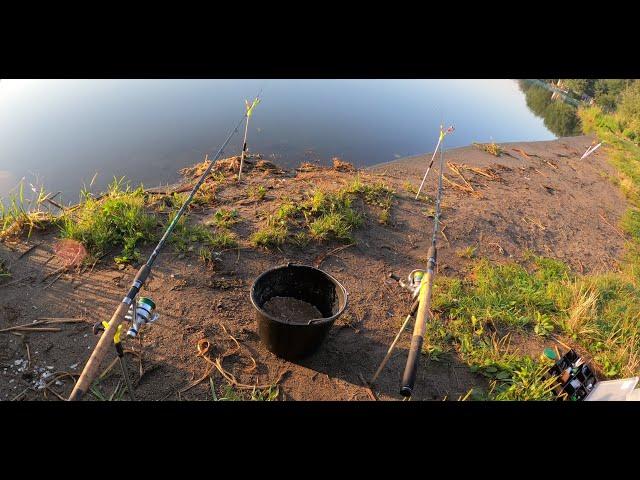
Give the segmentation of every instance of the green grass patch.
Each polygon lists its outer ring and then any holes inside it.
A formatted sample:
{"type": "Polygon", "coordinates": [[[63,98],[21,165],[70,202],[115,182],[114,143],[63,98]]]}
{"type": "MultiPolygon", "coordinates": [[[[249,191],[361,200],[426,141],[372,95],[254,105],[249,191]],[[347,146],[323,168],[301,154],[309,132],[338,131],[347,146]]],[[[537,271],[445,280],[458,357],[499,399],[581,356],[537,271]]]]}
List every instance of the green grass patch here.
{"type": "Polygon", "coordinates": [[[357,177],[343,190],[347,193],[361,195],[366,203],[380,208],[380,212],[378,218],[379,222],[383,224],[388,224],[391,218],[391,210],[395,192],[383,182],[377,182],[370,184],[362,182],[359,176],[355,176],[357,177]]]}
{"type": "Polygon", "coordinates": [[[99,401],[123,401],[125,397],[126,387],[119,382],[113,392],[109,395],[105,394],[99,385],[95,384],[90,387],[90,392],[95,399],[99,401]]]}
{"type": "Polygon", "coordinates": [[[255,246],[260,246],[268,248],[272,248],[283,245],[286,240],[288,231],[286,227],[279,224],[266,224],[268,225],[252,234],[250,238],[251,243],[255,246]]]}
{"type": "Polygon", "coordinates": [[[84,200],[76,210],[65,215],[62,219],[60,228],[62,237],[79,241],[85,246],[92,257],[99,258],[115,247],[122,251],[114,260],[118,263],[130,263],[138,260],[140,256],[138,246],[154,238],[157,224],[156,218],[145,210],[145,197],[142,187],[131,189],[128,185],[124,186],[124,179],[113,181],[108,188],[107,194],[99,200],[86,196],[84,200]]]}
{"type": "Polygon", "coordinates": [[[257,389],[255,388],[249,392],[245,392],[235,389],[230,385],[226,385],[222,387],[222,391],[220,395],[216,394],[216,389],[212,378],[210,376],[210,388],[212,399],[212,401],[277,401],[279,394],[279,388],[276,384],[264,389],[257,389]]]}
{"type": "Polygon", "coordinates": [[[616,272],[598,275],[580,276],[572,274],[566,265],[556,260],[530,255],[527,267],[513,263],[495,265],[485,260],[477,260],[472,273],[465,281],[443,277],[437,277],[432,310],[440,313],[440,320],[436,319],[426,332],[425,353],[438,355],[452,349],[475,371],[489,378],[492,384],[486,398],[501,400],[548,399],[553,397],[551,381],[545,380],[543,375],[549,365],[546,359],[517,354],[509,346],[510,335],[516,332],[546,336],[553,332],[570,337],[593,356],[596,367],[608,378],[637,375],[640,371],[640,289],[633,278],[616,272]],[[497,331],[504,332],[502,337],[497,336],[497,331]]]}
{"type": "Polygon", "coordinates": [[[208,223],[220,228],[228,228],[239,221],[239,213],[236,209],[232,209],[220,208],[214,214],[212,218],[208,223]]]}
{"type": "Polygon", "coordinates": [[[319,190],[315,191],[308,201],[302,204],[301,208],[308,227],[310,239],[318,241],[336,240],[346,242],[353,242],[352,231],[362,226],[364,220],[362,216],[353,206],[353,194],[347,188],[339,191],[326,193],[319,190]]]}
{"type": "Polygon", "coordinates": [[[34,229],[43,229],[50,225],[57,225],[59,222],[59,218],[51,214],[52,213],[44,208],[45,199],[51,197],[45,193],[43,186],[38,189],[32,186],[32,194],[29,198],[25,195],[24,180],[19,183],[18,190],[16,193],[10,193],[7,198],[0,198],[0,240],[9,237],[17,237],[27,232],[27,238],[30,237],[34,229]]]}
{"type": "MultiPolygon", "coordinates": [[[[182,216],[178,221],[168,242],[173,246],[175,251],[182,254],[193,251],[198,243],[217,249],[233,248],[238,245],[234,234],[224,229],[212,232],[209,227],[202,225],[191,225],[187,223],[186,217],[182,216]]],[[[172,221],[176,214],[174,211],[169,217],[167,221],[167,225],[172,221]]]]}
{"type": "Polygon", "coordinates": [[[297,246],[304,247],[311,241],[321,242],[334,241],[350,243],[354,241],[353,232],[364,224],[364,212],[353,203],[359,197],[365,204],[380,207],[378,219],[381,223],[389,223],[394,192],[382,182],[365,185],[357,175],[346,187],[333,191],[316,190],[307,194],[307,199],[296,204],[289,200],[284,200],[275,212],[269,216],[264,227],[252,235],[251,240],[254,245],[273,247],[281,245],[287,242],[297,246]]]}
{"type": "Polygon", "coordinates": [[[261,185],[257,185],[259,186],[250,186],[247,190],[247,196],[252,199],[259,201],[263,200],[265,198],[266,194],[267,191],[265,187],[261,185]]]}
{"type": "Polygon", "coordinates": [[[199,189],[192,200],[190,207],[197,206],[202,207],[206,207],[211,205],[215,202],[217,189],[217,184],[214,182],[204,182],[199,189]]]}
{"type": "MultiPolygon", "coordinates": [[[[403,184],[404,189],[409,193],[410,193],[414,196],[418,194],[418,187],[407,181],[406,180],[403,184]]],[[[428,203],[432,203],[433,201],[426,193],[422,193],[418,198],[418,200],[428,203]]]]}

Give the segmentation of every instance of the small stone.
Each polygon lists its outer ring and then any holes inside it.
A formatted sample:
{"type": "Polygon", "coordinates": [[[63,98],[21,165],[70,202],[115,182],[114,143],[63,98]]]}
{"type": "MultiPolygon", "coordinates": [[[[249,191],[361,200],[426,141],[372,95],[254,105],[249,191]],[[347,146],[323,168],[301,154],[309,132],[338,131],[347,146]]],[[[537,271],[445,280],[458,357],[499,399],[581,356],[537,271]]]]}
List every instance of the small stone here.
{"type": "Polygon", "coordinates": [[[68,368],[72,369],[76,369],[78,365],[78,363],[77,363],[70,365],[70,367],[68,368]]]}

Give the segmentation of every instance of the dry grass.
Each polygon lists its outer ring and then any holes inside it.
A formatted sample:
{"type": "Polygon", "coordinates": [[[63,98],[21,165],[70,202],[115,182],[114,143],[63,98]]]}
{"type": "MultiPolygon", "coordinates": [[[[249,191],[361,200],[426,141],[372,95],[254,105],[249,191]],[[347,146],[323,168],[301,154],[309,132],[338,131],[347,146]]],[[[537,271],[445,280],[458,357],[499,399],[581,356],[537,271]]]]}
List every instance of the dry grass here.
{"type": "Polygon", "coordinates": [[[599,292],[594,286],[578,280],[573,282],[569,287],[571,294],[571,304],[567,311],[567,317],[564,323],[564,329],[572,338],[576,339],[594,333],[595,329],[593,325],[596,319],[599,296],[599,292]]]}

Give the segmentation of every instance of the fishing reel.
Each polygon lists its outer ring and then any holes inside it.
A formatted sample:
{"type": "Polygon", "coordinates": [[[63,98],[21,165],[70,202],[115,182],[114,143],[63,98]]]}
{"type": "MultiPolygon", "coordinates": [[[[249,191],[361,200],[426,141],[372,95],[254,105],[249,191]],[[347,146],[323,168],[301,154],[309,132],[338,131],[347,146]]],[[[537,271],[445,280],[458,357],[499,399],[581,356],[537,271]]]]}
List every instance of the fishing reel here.
{"type": "Polygon", "coordinates": [[[399,277],[393,273],[389,274],[390,278],[396,280],[401,287],[411,292],[413,300],[417,297],[422,283],[423,278],[425,277],[426,271],[421,269],[415,269],[408,274],[406,282],[399,277]]]}
{"type": "Polygon", "coordinates": [[[130,338],[135,338],[142,327],[146,324],[152,323],[158,320],[160,314],[154,313],[156,305],[149,297],[140,297],[137,303],[137,306],[135,310],[135,319],[134,316],[134,311],[133,304],[129,307],[129,311],[124,317],[131,322],[131,326],[127,332],[127,336],[130,338]]]}

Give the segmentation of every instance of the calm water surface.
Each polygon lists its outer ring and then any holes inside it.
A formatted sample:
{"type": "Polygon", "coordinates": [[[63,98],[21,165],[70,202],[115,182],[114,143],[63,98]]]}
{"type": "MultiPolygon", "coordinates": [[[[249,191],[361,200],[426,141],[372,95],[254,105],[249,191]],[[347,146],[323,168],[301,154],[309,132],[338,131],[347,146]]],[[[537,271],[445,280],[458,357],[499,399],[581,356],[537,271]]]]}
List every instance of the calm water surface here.
{"type": "MultiPolygon", "coordinates": [[[[527,107],[524,95],[514,80],[270,80],[266,82],[259,80],[0,80],[0,196],[6,195],[24,178],[31,183],[44,185],[48,191],[62,191],[66,201],[77,201],[79,189],[98,174],[93,190],[100,190],[115,176],[124,176],[148,186],[170,183],[178,178],[177,169],[202,160],[205,153],[213,154],[243,113],[245,99],[254,97],[264,85],[263,99],[250,120],[248,144],[250,151],[259,152],[283,166],[293,166],[305,161],[328,162],[335,155],[361,167],[433,150],[441,121],[455,125],[456,132],[447,138],[447,147],[463,146],[475,141],[549,140],[555,137],[527,107]]],[[[226,149],[225,155],[239,154],[243,135],[241,130],[226,149]]]]}

